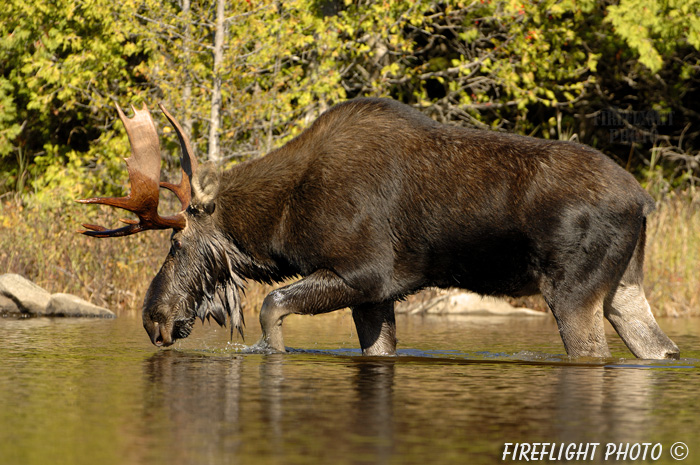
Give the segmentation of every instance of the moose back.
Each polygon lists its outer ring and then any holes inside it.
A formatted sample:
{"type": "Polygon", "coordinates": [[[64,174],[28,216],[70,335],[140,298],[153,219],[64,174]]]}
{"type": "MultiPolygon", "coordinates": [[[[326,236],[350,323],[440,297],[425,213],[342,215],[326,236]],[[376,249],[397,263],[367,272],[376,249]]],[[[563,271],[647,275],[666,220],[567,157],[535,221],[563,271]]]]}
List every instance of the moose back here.
{"type": "Polygon", "coordinates": [[[425,287],[464,288],[484,295],[519,296],[541,293],[555,316],[566,351],[571,356],[609,356],[603,323],[606,317],[634,355],[643,358],[678,358],[680,349],[658,328],[642,287],[646,220],[655,203],[630,174],[601,153],[584,145],[439,124],[409,106],[387,99],[356,99],[332,107],[296,138],[268,155],[242,163],[223,173],[209,165],[197,166],[188,141],[176,120],[163,109],[178,135],[182,148],[183,179],[179,185],[161,182],[158,135],[148,109],[136,110],[132,119],[119,112],[132,144],[132,157],[127,160],[132,188],[128,197],[87,199],[84,203],[103,203],[133,211],[140,219],[115,230],[87,224],[85,234],[101,237],[126,235],[149,229],[173,229],[171,251],[148,289],[143,308],[143,324],[154,345],[168,345],[188,335],[196,318],[211,318],[240,331],[243,323],[239,293],[246,279],[273,283],[296,276],[302,279],[269,293],[260,310],[261,345],[283,352],[282,319],[291,314],[318,314],[350,307],[364,355],[396,353],[394,302],[425,287]],[[176,192],[184,211],[166,218],[157,214],[160,187],[176,192]]]}

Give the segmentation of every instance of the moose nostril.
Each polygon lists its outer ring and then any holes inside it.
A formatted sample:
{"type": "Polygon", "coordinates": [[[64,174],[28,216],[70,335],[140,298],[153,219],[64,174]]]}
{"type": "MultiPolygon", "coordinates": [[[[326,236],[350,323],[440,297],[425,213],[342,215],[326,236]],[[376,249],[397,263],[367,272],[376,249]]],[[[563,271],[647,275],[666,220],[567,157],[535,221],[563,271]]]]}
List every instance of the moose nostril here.
{"type": "Polygon", "coordinates": [[[153,344],[157,346],[162,346],[164,342],[160,326],[158,322],[154,322],[152,328],[149,332],[149,335],[153,344]]]}

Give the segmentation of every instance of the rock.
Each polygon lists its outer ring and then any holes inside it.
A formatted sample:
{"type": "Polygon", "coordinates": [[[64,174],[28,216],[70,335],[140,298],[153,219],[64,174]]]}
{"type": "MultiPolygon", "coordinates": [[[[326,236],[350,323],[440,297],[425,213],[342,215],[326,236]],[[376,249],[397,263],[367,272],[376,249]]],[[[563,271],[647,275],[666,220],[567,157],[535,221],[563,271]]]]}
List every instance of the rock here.
{"type": "Polygon", "coordinates": [[[32,282],[21,276],[16,274],[5,274],[0,276],[0,294],[13,301],[22,313],[26,313],[34,315],[45,315],[50,299],[50,293],[32,282]]]}
{"type": "Polygon", "coordinates": [[[407,314],[449,315],[472,315],[476,316],[487,315],[514,316],[546,316],[547,313],[525,308],[516,308],[504,300],[493,297],[486,297],[473,293],[456,289],[446,290],[431,289],[416,297],[405,302],[400,302],[396,307],[396,312],[407,314]]]}
{"type": "Polygon", "coordinates": [[[62,293],[58,293],[51,295],[46,314],[50,316],[71,317],[93,317],[114,318],[117,316],[108,309],[97,306],[76,296],[62,293]]]}
{"type": "Polygon", "coordinates": [[[52,294],[22,276],[15,274],[0,275],[0,315],[48,316],[65,317],[94,317],[115,318],[115,314],[109,310],[92,304],[76,296],[60,293],[52,294]]]}
{"type": "Polygon", "coordinates": [[[4,316],[7,315],[21,315],[21,311],[15,302],[10,298],[0,294],[0,315],[4,316]]]}

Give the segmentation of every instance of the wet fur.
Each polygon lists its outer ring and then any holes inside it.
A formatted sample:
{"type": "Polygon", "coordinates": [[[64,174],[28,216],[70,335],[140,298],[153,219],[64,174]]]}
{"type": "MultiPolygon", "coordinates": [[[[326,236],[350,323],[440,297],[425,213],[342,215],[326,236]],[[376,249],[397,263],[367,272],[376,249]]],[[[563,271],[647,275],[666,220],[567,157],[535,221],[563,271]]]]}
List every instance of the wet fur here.
{"type": "Polygon", "coordinates": [[[152,321],[173,325],[173,340],[187,337],[190,333],[194,322],[198,316],[202,321],[212,319],[221,326],[225,326],[227,315],[231,325],[231,336],[235,329],[242,337],[244,323],[240,295],[245,287],[232,262],[239,254],[233,245],[216,229],[211,229],[211,221],[201,221],[200,217],[207,214],[198,210],[196,206],[192,206],[187,210],[188,224],[186,230],[173,233],[171,249],[160,271],[151,283],[144,302],[144,310],[152,321]]]}
{"type": "MultiPolygon", "coordinates": [[[[369,301],[392,300],[428,286],[463,287],[482,294],[506,295],[535,293],[545,269],[564,273],[571,261],[581,264],[578,279],[585,281],[590,270],[600,268],[608,249],[620,243],[621,255],[631,254],[640,227],[624,232],[628,220],[639,224],[654,207],[653,201],[630,175],[597,151],[583,145],[440,125],[411,108],[389,100],[360,99],[339,105],[320,117],[311,128],[282,148],[263,157],[236,167],[223,175],[215,200],[214,222],[249,260],[239,270],[244,277],[260,281],[276,281],[296,275],[306,276],[319,269],[330,269],[355,289],[365,289],[369,301]]],[[[613,256],[608,261],[625,261],[625,256],[613,256]]]]}
{"type": "MultiPolygon", "coordinates": [[[[184,245],[172,252],[149,291],[143,311],[155,318],[171,318],[161,296],[176,296],[182,303],[174,319],[191,324],[195,317],[211,316],[221,324],[224,312],[232,317],[237,328],[243,323],[238,293],[245,278],[270,283],[296,276],[314,276],[301,296],[295,286],[272,292],[262,310],[271,315],[269,307],[294,300],[293,308],[278,311],[279,321],[288,313],[320,313],[348,306],[368,312],[381,307],[385,326],[393,325],[393,308],[385,305],[428,286],[464,288],[485,295],[526,295],[542,292],[558,319],[563,338],[578,331],[589,344],[596,336],[586,335],[586,328],[569,328],[592,323],[568,316],[580,310],[599,306],[602,320],[602,299],[616,289],[639,243],[643,254],[645,218],[654,208],[653,200],[630,175],[597,150],[576,143],[544,140],[497,132],[461,128],[439,124],[406,105],[383,99],[357,99],[333,107],[295,139],[266,156],[243,163],[220,175],[211,167],[201,170],[194,181],[195,195],[187,214],[188,226],[173,237],[184,245]],[[178,261],[179,274],[171,271],[167,261],[178,261]]],[[[185,337],[190,329],[183,329],[174,337],[185,337]]],[[[371,321],[358,315],[355,321],[371,321]]],[[[393,341],[393,333],[381,337],[393,341]]]]}

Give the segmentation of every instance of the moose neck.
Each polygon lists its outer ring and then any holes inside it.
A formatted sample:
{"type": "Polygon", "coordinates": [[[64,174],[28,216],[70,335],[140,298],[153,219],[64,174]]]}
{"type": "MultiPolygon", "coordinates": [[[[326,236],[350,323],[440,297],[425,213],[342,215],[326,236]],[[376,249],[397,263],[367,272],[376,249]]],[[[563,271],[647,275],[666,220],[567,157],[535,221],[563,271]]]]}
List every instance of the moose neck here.
{"type": "Polygon", "coordinates": [[[297,186],[301,183],[307,166],[307,157],[299,155],[300,145],[295,140],[265,156],[238,165],[222,174],[215,215],[217,225],[237,250],[235,261],[240,273],[247,278],[267,282],[279,281],[297,274],[301,271],[277,253],[276,237],[283,228],[287,217],[291,198],[297,186]]]}

